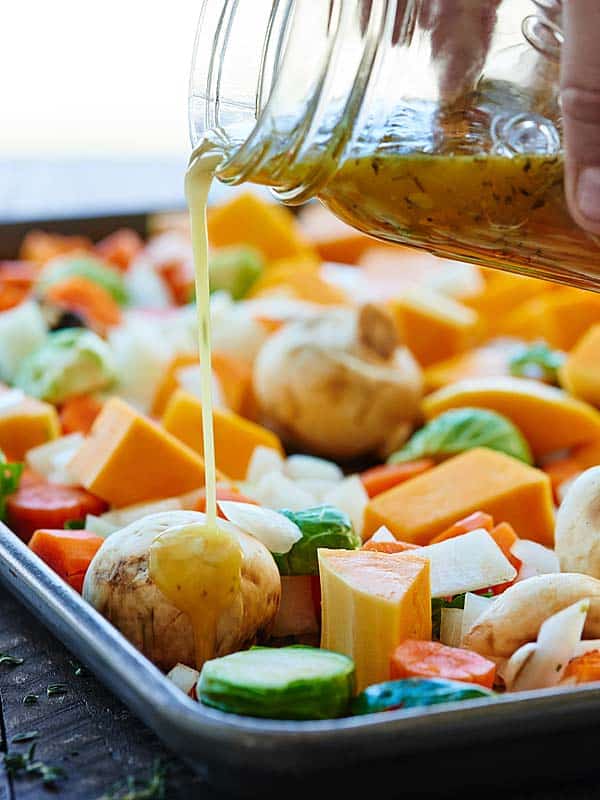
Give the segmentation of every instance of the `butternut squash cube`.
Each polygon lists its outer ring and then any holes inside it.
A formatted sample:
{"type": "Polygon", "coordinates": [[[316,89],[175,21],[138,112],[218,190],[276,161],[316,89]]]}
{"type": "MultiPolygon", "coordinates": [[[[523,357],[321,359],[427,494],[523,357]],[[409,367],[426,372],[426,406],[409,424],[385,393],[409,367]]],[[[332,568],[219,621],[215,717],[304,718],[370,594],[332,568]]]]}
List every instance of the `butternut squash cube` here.
{"type": "Polygon", "coordinates": [[[282,258],[293,257],[305,254],[311,250],[301,233],[294,217],[290,211],[274,203],[267,202],[251,191],[235,195],[230,201],[211,210],[208,216],[208,231],[210,244],[215,247],[222,247],[241,244],[255,248],[261,252],[267,261],[282,258]]]}
{"type": "Polygon", "coordinates": [[[571,352],[559,372],[561,384],[569,392],[595,406],[600,406],[600,324],[596,324],[589,329],[571,352]]]}
{"type": "Polygon", "coordinates": [[[478,342],[480,325],[477,313],[458,302],[437,292],[422,288],[416,288],[406,292],[403,296],[390,303],[390,308],[394,316],[401,341],[409,348],[419,363],[425,367],[469,349],[478,342]]]}
{"type": "Polygon", "coordinates": [[[429,561],[413,553],[391,554],[362,550],[355,551],[318,549],[318,557],[321,588],[322,620],[321,647],[344,654],[354,659],[356,668],[357,690],[362,691],[366,686],[388,680],[390,676],[390,658],[396,646],[407,639],[429,640],[431,636],[431,602],[429,561]]]}
{"type": "Polygon", "coordinates": [[[326,208],[319,204],[310,204],[303,210],[299,216],[300,227],[305,237],[316,250],[324,261],[352,264],[356,264],[365,251],[373,247],[374,241],[368,236],[358,231],[338,218],[326,208]]]}
{"type": "MultiPolygon", "coordinates": [[[[255,448],[260,445],[274,449],[283,454],[283,449],[280,441],[276,434],[257,424],[252,422],[229,410],[215,408],[213,414],[216,466],[231,479],[242,480],[246,477],[247,468],[255,448]]],[[[199,399],[183,390],[177,390],[168,404],[162,419],[164,429],[199,454],[203,453],[202,405],[199,399]]]]}
{"type": "Polygon", "coordinates": [[[600,296],[592,292],[570,288],[562,288],[531,299],[517,308],[503,320],[500,332],[530,340],[541,337],[553,347],[569,351],[585,333],[591,325],[600,322],[600,296]]]}
{"type": "MultiPolygon", "coordinates": [[[[252,389],[252,372],[250,367],[244,362],[227,353],[215,350],[212,354],[212,363],[213,373],[217,378],[225,400],[229,408],[248,417],[254,409],[254,401],[252,389]]],[[[180,386],[178,379],[179,370],[187,366],[193,366],[198,364],[198,356],[189,354],[182,354],[174,357],[168,365],[161,381],[157,388],[152,405],[151,414],[156,417],[161,417],[172,395],[180,386]]]]}
{"type": "Polygon", "coordinates": [[[60,426],[58,414],[54,406],[36,399],[26,396],[19,390],[0,390],[0,449],[10,461],[22,461],[27,451],[32,448],[57,438],[60,434],[60,426]]]}
{"type": "Polygon", "coordinates": [[[263,275],[254,285],[248,294],[248,298],[258,298],[273,295],[284,295],[320,305],[347,305],[348,297],[342,290],[328,282],[319,273],[321,262],[311,257],[303,257],[293,259],[284,259],[272,263],[267,269],[263,275]]]}
{"type": "Polygon", "coordinates": [[[535,456],[539,457],[561,450],[600,439],[600,413],[590,405],[574,398],[560,389],[546,385],[534,380],[510,377],[488,377],[463,380],[436,391],[424,399],[422,408],[426,418],[430,419],[451,408],[472,407],[489,409],[509,418],[520,430],[528,441],[535,456]]]}
{"type": "Polygon", "coordinates": [[[471,297],[463,300],[466,305],[478,313],[485,321],[488,335],[494,335],[502,329],[502,320],[515,309],[530,299],[539,297],[541,293],[546,291],[549,285],[547,282],[524,276],[519,276],[497,271],[497,275],[491,275],[482,292],[471,297]]]}
{"type": "Polygon", "coordinates": [[[117,508],[153,500],[181,495],[204,485],[204,463],[202,458],[190,448],[119,398],[111,398],[104,405],[92,428],[89,436],[70,462],[69,468],[84,487],[117,508]]]}
{"type": "Polygon", "coordinates": [[[364,537],[368,538],[383,524],[400,540],[425,545],[434,537],[455,522],[478,510],[491,514],[495,519],[509,522],[522,538],[530,539],[548,546],[553,545],[554,511],[550,481],[546,474],[504,454],[483,448],[476,448],[448,460],[411,480],[373,498],[366,507],[364,537]]]}

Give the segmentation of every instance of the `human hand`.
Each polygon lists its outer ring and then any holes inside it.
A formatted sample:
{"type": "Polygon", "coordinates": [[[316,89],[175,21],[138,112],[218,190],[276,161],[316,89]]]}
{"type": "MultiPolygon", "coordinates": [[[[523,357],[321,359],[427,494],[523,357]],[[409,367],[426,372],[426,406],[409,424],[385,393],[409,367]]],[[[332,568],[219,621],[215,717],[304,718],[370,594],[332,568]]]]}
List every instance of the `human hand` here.
{"type": "Polygon", "coordinates": [[[565,40],[562,53],[562,94],[566,149],[566,190],[571,213],[580,226],[594,234],[600,234],[600,2],[596,0],[564,0],[564,24],[565,40]]]}

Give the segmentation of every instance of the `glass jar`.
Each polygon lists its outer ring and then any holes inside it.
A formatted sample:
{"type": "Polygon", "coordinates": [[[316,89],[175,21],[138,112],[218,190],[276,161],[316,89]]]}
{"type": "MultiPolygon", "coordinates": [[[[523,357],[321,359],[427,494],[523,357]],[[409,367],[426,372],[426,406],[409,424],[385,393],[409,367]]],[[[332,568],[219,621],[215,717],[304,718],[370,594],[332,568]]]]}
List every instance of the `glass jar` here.
{"type": "Polygon", "coordinates": [[[283,203],[300,204],[316,196],[344,221],[376,238],[428,249],[436,254],[589,288],[600,286],[600,240],[579,228],[569,214],[565,200],[559,82],[561,34],[561,0],[225,0],[204,0],[195,49],[190,95],[191,138],[195,147],[206,143],[223,151],[218,177],[228,185],[251,181],[269,186],[283,203]]]}

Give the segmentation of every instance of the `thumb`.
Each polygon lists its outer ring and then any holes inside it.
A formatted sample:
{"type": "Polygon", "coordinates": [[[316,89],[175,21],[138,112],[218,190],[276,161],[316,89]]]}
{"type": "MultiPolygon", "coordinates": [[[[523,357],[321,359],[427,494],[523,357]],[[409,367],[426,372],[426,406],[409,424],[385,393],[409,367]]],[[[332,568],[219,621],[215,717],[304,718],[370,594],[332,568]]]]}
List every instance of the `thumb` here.
{"type": "Polygon", "coordinates": [[[562,56],[562,96],[566,150],[566,189],[570,210],[578,224],[591,233],[600,234],[600,2],[596,0],[565,0],[564,9],[565,40],[562,56]]]}

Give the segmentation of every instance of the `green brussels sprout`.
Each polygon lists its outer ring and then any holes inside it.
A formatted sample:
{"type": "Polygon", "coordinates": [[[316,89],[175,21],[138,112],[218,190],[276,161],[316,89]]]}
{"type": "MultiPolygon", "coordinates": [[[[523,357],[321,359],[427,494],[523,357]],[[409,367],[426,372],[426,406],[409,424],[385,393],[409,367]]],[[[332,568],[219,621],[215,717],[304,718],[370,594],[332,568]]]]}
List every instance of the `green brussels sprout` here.
{"type": "Polygon", "coordinates": [[[334,507],[325,505],[298,511],[281,510],[281,512],[299,527],[303,537],[296,542],[287,554],[273,554],[281,575],[318,575],[318,565],[317,552],[318,548],[342,549],[359,549],[362,543],[349,518],[346,514],[334,507]]]}
{"type": "Polygon", "coordinates": [[[429,706],[442,703],[450,703],[473,699],[488,698],[493,698],[495,693],[481,686],[452,680],[432,678],[432,679],[409,678],[399,680],[389,681],[368,687],[355,698],[351,705],[351,714],[360,715],[400,709],[429,706]]]}
{"type": "Polygon", "coordinates": [[[558,372],[566,359],[565,353],[549,348],[544,341],[525,346],[510,359],[509,370],[512,376],[542,380],[552,385],[559,385],[558,372]]]}
{"type": "Polygon", "coordinates": [[[344,715],[347,711],[354,689],[355,668],[352,659],[339,653],[305,646],[290,646],[279,648],[255,647],[223,657],[207,661],[203,666],[197,686],[198,698],[206,705],[228,712],[257,717],[276,719],[329,719],[344,715]]]}
{"type": "Polygon", "coordinates": [[[258,279],[262,273],[264,266],[263,259],[259,252],[250,247],[237,246],[221,249],[211,255],[210,262],[210,285],[211,291],[227,291],[235,301],[245,297],[252,286],[258,279]]]}
{"type": "Polygon", "coordinates": [[[388,463],[400,463],[428,457],[440,461],[474,448],[484,447],[504,453],[532,465],[533,460],[530,448],[524,436],[512,422],[498,413],[478,408],[458,408],[446,412],[435,418],[414,434],[402,448],[389,457],[388,463]]]}
{"type": "Polygon", "coordinates": [[[122,305],[126,304],[128,300],[128,295],[123,275],[115,269],[108,266],[102,261],[92,256],[66,256],[52,260],[42,271],[39,277],[37,286],[42,295],[53,285],[72,277],[82,277],[99,285],[111,294],[115,301],[122,305]]]}
{"type": "Polygon", "coordinates": [[[107,343],[92,331],[80,328],[69,328],[50,333],[43,344],[23,360],[13,382],[27,394],[54,403],[60,403],[72,396],[84,394],[109,388],[116,379],[116,370],[111,349],[107,343]]]}

